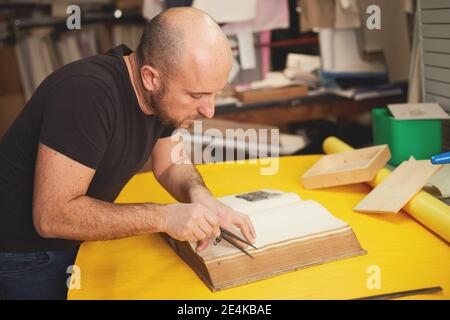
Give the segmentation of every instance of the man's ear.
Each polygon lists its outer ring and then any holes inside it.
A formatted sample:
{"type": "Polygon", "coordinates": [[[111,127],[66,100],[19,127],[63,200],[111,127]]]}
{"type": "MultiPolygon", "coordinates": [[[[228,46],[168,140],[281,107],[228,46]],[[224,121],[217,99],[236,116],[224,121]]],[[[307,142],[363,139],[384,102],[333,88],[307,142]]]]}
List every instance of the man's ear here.
{"type": "Polygon", "coordinates": [[[141,76],[143,85],[146,90],[151,92],[159,90],[161,82],[160,77],[158,70],[149,65],[144,65],[141,69],[141,76]]]}

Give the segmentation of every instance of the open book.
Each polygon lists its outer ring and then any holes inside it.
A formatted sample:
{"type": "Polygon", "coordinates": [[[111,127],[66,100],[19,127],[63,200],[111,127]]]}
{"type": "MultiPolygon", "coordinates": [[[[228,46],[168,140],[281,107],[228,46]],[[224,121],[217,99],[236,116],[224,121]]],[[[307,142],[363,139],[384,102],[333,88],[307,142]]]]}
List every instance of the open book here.
{"type": "MultiPolygon", "coordinates": [[[[195,251],[196,243],[181,242],[165,236],[169,243],[182,258],[197,274],[205,283],[213,291],[235,286],[313,265],[367,253],[361,247],[358,240],[349,225],[334,216],[325,208],[317,202],[310,200],[302,201],[297,194],[274,190],[263,190],[259,191],[222,197],[218,199],[235,210],[248,214],[253,223],[257,237],[254,245],[259,249],[245,248],[256,259],[252,259],[224,240],[214,246],[214,238],[210,239],[208,248],[200,252],[195,251]]],[[[237,228],[229,231],[243,237],[237,228]]]]}

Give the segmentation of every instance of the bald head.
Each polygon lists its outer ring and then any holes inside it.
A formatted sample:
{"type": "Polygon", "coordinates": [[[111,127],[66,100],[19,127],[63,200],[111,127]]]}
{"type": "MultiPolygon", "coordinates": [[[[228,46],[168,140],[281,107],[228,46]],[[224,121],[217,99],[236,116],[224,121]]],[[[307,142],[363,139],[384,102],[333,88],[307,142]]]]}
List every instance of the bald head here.
{"type": "Polygon", "coordinates": [[[228,41],[218,24],[208,15],[204,12],[195,8],[185,7],[178,7],[165,10],[147,23],[139,45],[136,52],[139,66],[150,65],[156,68],[166,77],[170,76],[186,68],[207,68],[215,64],[222,63],[228,66],[231,62],[232,56],[228,41]]]}

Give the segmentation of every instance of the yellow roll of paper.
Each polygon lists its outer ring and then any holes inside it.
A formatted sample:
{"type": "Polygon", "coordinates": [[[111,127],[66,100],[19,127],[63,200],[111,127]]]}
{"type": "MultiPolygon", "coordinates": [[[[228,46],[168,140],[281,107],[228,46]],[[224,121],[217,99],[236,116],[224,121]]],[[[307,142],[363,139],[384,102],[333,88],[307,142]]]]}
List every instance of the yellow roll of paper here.
{"type": "MultiPolygon", "coordinates": [[[[450,242],[450,207],[441,201],[424,191],[420,191],[402,208],[408,213],[417,220],[442,237],[448,242],[450,242]]],[[[341,140],[335,137],[328,137],[323,143],[323,149],[325,153],[330,154],[353,150],[353,148],[341,140]]],[[[374,188],[381,183],[383,179],[387,177],[392,172],[388,169],[384,168],[380,170],[372,181],[368,182],[369,185],[374,188]]]]}

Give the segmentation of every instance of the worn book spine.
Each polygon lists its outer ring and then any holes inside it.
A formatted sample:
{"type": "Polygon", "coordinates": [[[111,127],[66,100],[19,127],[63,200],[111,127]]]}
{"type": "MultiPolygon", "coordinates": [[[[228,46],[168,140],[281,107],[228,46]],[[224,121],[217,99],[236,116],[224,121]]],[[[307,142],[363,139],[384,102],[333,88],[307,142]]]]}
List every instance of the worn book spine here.
{"type": "Polygon", "coordinates": [[[245,284],[251,282],[307,267],[354,256],[365,254],[351,228],[347,227],[343,230],[316,237],[310,237],[306,240],[293,241],[268,247],[260,250],[256,250],[251,252],[255,259],[249,259],[245,254],[240,254],[230,257],[204,261],[195,251],[188,242],[177,241],[165,235],[166,239],[179,256],[190,266],[199,277],[212,291],[216,291],[245,284]]]}

